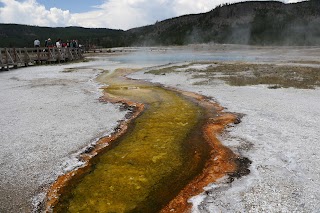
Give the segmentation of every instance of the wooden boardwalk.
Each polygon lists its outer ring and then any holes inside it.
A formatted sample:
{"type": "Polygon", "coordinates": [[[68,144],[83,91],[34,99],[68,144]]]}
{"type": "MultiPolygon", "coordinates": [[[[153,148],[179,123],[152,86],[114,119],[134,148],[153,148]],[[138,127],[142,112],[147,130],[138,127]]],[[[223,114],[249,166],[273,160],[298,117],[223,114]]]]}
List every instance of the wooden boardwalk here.
{"type": "Polygon", "coordinates": [[[0,48],[0,66],[1,70],[8,70],[11,68],[15,68],[37,64],[58,63],[76,60],[83,59],[83,50],[79,48],[43,48],[39,48],[0,48]]]}

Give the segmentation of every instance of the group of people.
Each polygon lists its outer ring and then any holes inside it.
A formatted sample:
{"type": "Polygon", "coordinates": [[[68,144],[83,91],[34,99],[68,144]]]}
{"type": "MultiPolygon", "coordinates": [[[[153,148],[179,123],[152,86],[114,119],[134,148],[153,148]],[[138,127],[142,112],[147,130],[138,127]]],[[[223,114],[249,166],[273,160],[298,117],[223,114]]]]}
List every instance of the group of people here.
{"type": "MultiPolygon", "coordinates": [[[[67,40],[67,42],[62,42],[62,40],[60,38],[55,41],[57,42],[54,42],[50,39],[52,38],[48,38],[45,42],[44,46],[47,47],[51,48],[54,47],[60,48],[64,48],[68,47],[75,48],[81,47],[82,46],[78,44],[78,40],[70,40],[72,41],[67,40]]],[[[40,47],[40,41],[41,40],[38,39],[34,40],[34,47],[40,47]]]]}

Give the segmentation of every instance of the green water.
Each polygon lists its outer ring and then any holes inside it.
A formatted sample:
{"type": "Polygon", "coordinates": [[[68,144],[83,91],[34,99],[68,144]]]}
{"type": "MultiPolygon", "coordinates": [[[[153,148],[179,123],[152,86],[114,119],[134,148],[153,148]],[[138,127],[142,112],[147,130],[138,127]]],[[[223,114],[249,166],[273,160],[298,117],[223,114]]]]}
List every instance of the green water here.
{"type": "Polygon", "coordinates": [[[68,193],[62,195],[59,204],[55,207],[54,212],[157,212],[179,192],[201,169],[205,161],[208,149],[201,136],[200,128],[203,122],[202,109],[194,102],[174,92],[160,87],[125,79],[116,73],[111,75],[101,75],[98,80],[110,85],[104,90],[111,96],[145,104],[145,111],[132,123],[128,132],[116,141],[114,146],[93,160],[93,165],[90,171],[80,179],[75,181],[69,187],[68,193]]]}

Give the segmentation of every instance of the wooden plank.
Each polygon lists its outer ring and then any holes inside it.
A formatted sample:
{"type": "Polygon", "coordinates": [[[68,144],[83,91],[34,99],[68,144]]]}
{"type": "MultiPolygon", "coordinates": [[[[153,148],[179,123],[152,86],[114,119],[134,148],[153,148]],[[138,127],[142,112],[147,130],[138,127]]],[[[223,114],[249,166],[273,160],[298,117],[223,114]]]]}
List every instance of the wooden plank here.
{"type": "Polygon", "coordinates": [[[70,61],[74,60],[74,57],[72,53],[71,48],[68,48],[68,53],[69,59],[70,61]]]}
{"type": "Polygon", "coordinates": [[[11,51],[13,60],[13,64],[14,68],[17,68],[18,66],[18,61],[17,57],[16,48],[13,48],[11,51]]]}
{"type": "Polygon", "coordinates": [[[29,56],[27,48],[24,48],[24,60],[25,66],[28,66],[30,61],[31,61],[30,54],[29,56]]]}
{"type": "Polygon", "coordinates": [[[17,51],[16,49],[17,63],[23,64],[24,63],[22,59],[21,47],[20,49],[19,47],[17,51]]]}
{"type": "Polygon", "coordinates": [[[51,62],[56,61],[55,50],[54,48],[48,48],[48,57],[47,61],[51,62]]]}
{"type": "Polygon", "coordinates": [[[39,48],[38,46],[36,50],[37,54],[37,63],[40,64],[40,55],[39,48]]]}
{"type": "Polygon", "coordinates": [[[73,50],[75,54],[74,54],[76,57],[76,59],[80,59],[79,58],[78,52],[76,48],[73,48],[73,50]]]}
{"type": "Polygon", "coordinates": [[[63,61],[67,61],[68,57],[66,53],[66,48],[62,48],[60,49],[61,53],[61,56],[63,61]]]}
{"type": "Polygon", "coordinates": [[[9,70],[9,60],[8,62],[9,59],[7,49],[6,47],[4,50],[5,59],[4,63],[8,70],[9,70]]]}
{"type": "Polygon", "coordinates": [[[4,49],[0,48],[0,66],[3,70],[4,66],[3,59],[3,53],[2,55],[3,50],[4,49]]]}

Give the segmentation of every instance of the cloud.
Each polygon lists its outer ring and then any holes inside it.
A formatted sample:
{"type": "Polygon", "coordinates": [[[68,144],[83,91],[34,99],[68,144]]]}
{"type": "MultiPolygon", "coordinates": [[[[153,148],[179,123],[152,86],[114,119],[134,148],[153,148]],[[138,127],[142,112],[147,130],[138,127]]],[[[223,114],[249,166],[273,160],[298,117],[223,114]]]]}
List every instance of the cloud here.
{"type": "Polygon", "coordinates": [[[0,8],[0,23],[14,23],[34,25],[45,26],[65,26],[72,23],[68,21],[71,20],[71,15],[68,10],[64,11],[58,8],[51,8],[48,10],[42,5],[38,4],[35,0],[28,0],[20,2],[13,0],[0,0],[0,1],[4,6],[0,8]]]}
{"type": "Polygon", "coordinates": [[[303,1],[306,1],[304,0],[285,0],[282,2],[287,3],[295,3],[303,1]]]}
{"type": "MultiPolygon", "coordinates": [[[[186,14],[206,12],[220,4],[225,3],[226,0],[214,0],[216,1],[208,0],[152,0],[154,1],[146,0],[110,0],[99,6],[97,6],[95,11],[85,13],[73,14],[73,22],[74,22],[81,26],[92,27],[105,27],[117,29],[128,29],[140,26],[148,25],[166,19],[186,14]]],[[[230,2],[236,2],[240,0],[227,0],[230,2]]]]}
{"type": "MultiPolygon", "coordinates": [[[[151,0],[107,0],[101,5],[95,7],[95,9],[89,12],[79,13],[72,13],[68,10],[63,10],[55,7],[49,9],[39,3],[35,0],[0,0],[3,6],[0,6],[0,23],[15,23],[32,25],[56,27],[59,26],[79,26],[95,28],[129,29],[135,27],[156,23],[154,22],[186,14],[206,12],[221,4],[239,2],[239,0],[151,0]]],[[[282,2],[290,3],[299,2],[299,0],[285,0],[282,2]]]]}
{"type": "Polygon", "coordinates": [[[148,2],[144,0],[111,0],[101,5],[94,11],[83,13],[73,14],[73,20],[77,23],[82,26],[91,27],[105,27],[119,29],[119,28],[124,29],[128,29],[136,26],[140,26],[144,25],[149,24],[150,18],[148,15],[148,10],[146,10],[141,6],[145,3],[148,4],[148,2]]]}

